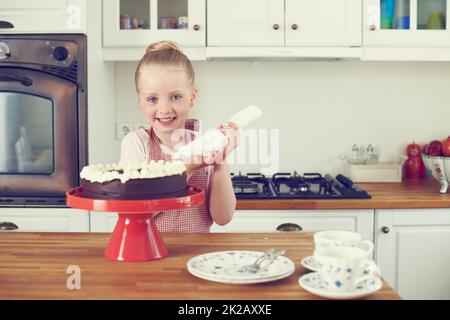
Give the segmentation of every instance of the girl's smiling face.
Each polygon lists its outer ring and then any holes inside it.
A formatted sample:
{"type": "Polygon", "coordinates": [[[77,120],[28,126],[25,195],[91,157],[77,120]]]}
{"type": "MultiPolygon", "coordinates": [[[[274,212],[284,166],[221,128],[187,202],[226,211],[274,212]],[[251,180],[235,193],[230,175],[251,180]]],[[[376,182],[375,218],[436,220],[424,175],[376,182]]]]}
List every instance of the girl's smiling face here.
{"type": "Polygon", "coordinates": [[[143,111],[146,121],[150,124],[157,134],[169,134],[173,132],[177,129],[184,128],[188,115],[190,109],[193,105],[196,97],[196,91],[188,79],[186,72],[180,68],[154,65],[148,65],[141,68],[138,83],[138,90],[139,104],[143,111]]]}

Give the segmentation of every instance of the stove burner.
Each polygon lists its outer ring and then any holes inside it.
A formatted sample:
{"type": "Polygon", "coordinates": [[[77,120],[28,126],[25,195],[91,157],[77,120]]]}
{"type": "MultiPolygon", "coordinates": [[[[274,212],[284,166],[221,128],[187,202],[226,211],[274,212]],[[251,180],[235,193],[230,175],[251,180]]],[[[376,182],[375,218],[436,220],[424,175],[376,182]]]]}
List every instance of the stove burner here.
{"type": "Polygon", "coordinates": [[[238,194],[242,193],[245,194],[258,193],[259,190],[258,183],[251,181],[235,181],[237,182],[233,183],[234,192],[238,194]]]}
{"type": "Polygon", "coordinates": [[[235,194],[237,198],[265,198],[270,196],[274,193],[272,193],[269,180],[263,175],[258,173],[249,173],[246,175],[242,175],[240,171],[236,176],[232,174],[232,181],[235,194]]]}
{"type": "Polygon", "coordinates": [[[367,192],[353,185],[353,181],[342,175],[338,175],[335,179],[329,175],[322,176],[320,173],[306,173],[301,176],[295,170],[294,173],[276,173],[271,178],[267,178],[263,175],[258,173],[250,173],[243,176],[240,171],[238,175],[232,175],[232,180],[235,193],[238,199],[274,199],[278,198],[291,199],[337,199],[344,198],[349,199],[372,198],[367,192]]]}
{"type": "Polygon", "coordinates": [[[277,194],[291,194],[293,195],[299,193],[306,193],[310,192],[310,185],[305,178],[301,177],[295,170],[293,176],[289,173],[278,173],[273,175],[272,180],[276,190],[277,194]]]}

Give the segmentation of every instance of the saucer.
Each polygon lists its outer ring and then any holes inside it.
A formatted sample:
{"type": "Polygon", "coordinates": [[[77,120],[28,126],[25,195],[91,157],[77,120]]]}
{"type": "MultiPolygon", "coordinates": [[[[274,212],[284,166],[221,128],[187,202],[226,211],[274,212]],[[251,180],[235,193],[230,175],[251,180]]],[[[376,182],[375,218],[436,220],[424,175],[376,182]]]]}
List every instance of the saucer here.
{"type": "Polygon", "coordinates": [[[382,283],[380,279],[375,277],[371,280],[367,281],[362,281],[358,287],[351,291],[341,292],[328,290],[322,283],[319,272],[313,272],[305,274],[299,278],[299,285],[306,290],[312,293],[321,297],[332,299],[354,299],[363,297],[371,294],[377,291],[382,287],[382,283]]]}
{"type": "Polygon", "coordinates": [[[318,271],[319,269],[318,263],[315,261],[313,256],[306,256],[308,257],[304,257],[301,261],[302,266],[303,266],[308,269],[312,271],[318,271]]]}
{"type": "Polygon", "coordinates": [[[260,283],[278,280],[290,276],[295,270],[295,265],[291,260],[283,256],[279,256],[274,262],[267,267],[262,269],[255,273],[247,271],[245,272],[240,271],[242,267],[253,263],[265,252],[257,251],[221,251],[204,254],[194,257],[189,260],[187,264],[188,271],[195,276],[207,280],[225,283],[238,284],[247,284],[260,283]]]}

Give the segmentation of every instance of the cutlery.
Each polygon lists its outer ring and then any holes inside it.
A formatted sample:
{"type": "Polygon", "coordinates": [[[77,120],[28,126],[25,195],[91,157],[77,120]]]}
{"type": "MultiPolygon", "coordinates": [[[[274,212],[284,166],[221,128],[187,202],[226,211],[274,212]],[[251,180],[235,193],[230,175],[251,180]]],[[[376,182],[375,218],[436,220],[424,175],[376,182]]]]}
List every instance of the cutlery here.
{"type": "Polygon", "coordinates": [[[261,269],[263,262],[268,261],[268,263],[264,265],[265,268],[269,266],[271,264],[281,255],[285,253],[284,249],[277,250],[274,248],[270,248],[252,264],[245,266],[244,266],[238,271],[241,272],[250,272],[255,273],[259,270],[261,269]]]}

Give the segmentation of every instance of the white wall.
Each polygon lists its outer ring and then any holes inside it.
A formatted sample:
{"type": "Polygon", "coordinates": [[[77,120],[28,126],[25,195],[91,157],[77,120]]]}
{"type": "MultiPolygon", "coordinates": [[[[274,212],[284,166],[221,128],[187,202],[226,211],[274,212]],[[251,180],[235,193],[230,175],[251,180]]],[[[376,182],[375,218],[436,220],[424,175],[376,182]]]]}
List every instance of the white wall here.
{"type": "MultiPolygon", "coordinates": [[[[374,144],[380,148],[381,159],[390,161],[403,152],[406,144],[415,141],[420,143],[450,135],[450,63],[418,63],[339,61],[266,62],[198,62],[194,63],[199,91],[198,101],[191,116],[203,120],[205,128],[212,128],[246,105],[254,103],[263,109],[265,115],[254,124],[258,128],[280,128],[280,170],[306,172],[315,171],[336,173],[343,170],[336,154],[349,153],[353,144],[374,144]]],[[[116,63],[116,117],[118,121],[137,122],[141,120],[134,89],[133,79],[136,63],[132,62],[116,63]]],[[[241,165],[233,166],[233,170],[256,171],[260,166],[241,165]]],[[[111,152],[113,158],[118,154],[120,146],[115,142],[115,153],[111,152]]]]}
{"type": "MultiPolygon", "coordinates": [[[[280,132],[280,170],[306,172],[316,171],[334,174],[343,170],[342,164],[337,158],[337,154],[349,152],[354,143],[366,145],[370,143],[380,147],[382,160],[392,160],[404,151],[406,144],[414,141],[422,143],[450,135],[450,63],[440,63],[333,61],[239,62],[194,62],[199,93],[199,97],[191,116],[203,120],[205,129],[214,127],[244,106],[254,103],[263,109],[265,115],[254,124],[258,128],[278,128],[280,132]]],[[[88,4],[89,92],[89,140],[90,163],[108,163],[118,161],[120,144],[115,138],[115,122],[128,122],[139,123],[141,119],[134,90],[134,70],[137,62],[103,62],[101,55],[101,0],[90,0],[88,4]]],[[[233,165],[231,170],[257,171],[260,165],[233,165]]]]}
{"type": "Polygon", "coordinates": [[[115,140],[115,94],[114,90],[115,80],[115,67],[114,63],[107,63],[103,61],[102,34],[102,0],[89,0],[87,3],[87,24],[88,72],[88,123],[89,163],[112,163],[117,157],[117,144],[115,140]]]}

